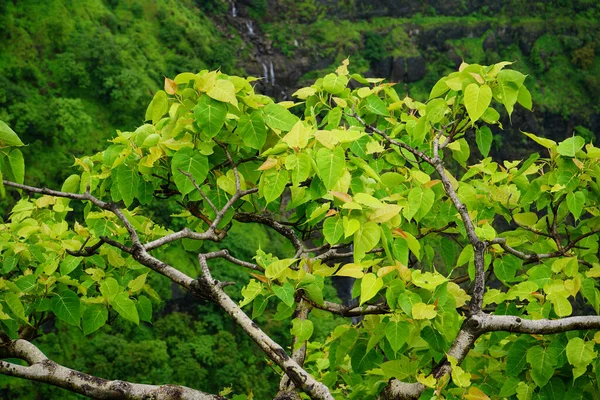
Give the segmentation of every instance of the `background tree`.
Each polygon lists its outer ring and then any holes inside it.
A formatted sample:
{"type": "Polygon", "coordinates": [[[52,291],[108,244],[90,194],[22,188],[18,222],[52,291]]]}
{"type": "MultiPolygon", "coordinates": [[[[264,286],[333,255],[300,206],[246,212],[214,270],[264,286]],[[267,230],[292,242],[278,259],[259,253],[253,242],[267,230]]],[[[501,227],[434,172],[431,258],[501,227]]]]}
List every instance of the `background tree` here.
{"type": "Polygon", "coordinates": [[[24,165],[19,137],[5,124],[0,122],[3,186],[20,190],[21,197],[0,230],[3,265],[1,291],[1,374],[48,383],[95,398],[220,398],[188,387],[105,380],[53,363],[33,343],[50,321],[78,326],[87,336],[116,319],[139,325],[151,321],[158,294],[152,287],[152,275],[160,274],[198,299],[216,304],[257,344],[281,375],[278,398],[297,397],[296,390],[312,399],[438,397],[484,398],[488,396],[550,397],[567,392],[569,399],[596,396],[598,364],[595,347],[600,338],[589,331],[600,328],[598,287],[598,190],[600,150],[576,135],[560,143],[524,133],[548,150],[546,155],[500,164],[487,157],[493,138],[488,125],[499,124],[498,104],[511,114],[517,103],[531,110],[531,96],[524,85],[525,75],[507,68],[508,61],[488,66],[465,64],[435,84],[426,103],[400,98],[388,83],[349,73],[347,60],[337,70],[294,94],[302,102],[275,102],[253,91],[252,80],[212,71],[179,74],[155,95],[146,112],[146,123],[133,132],[119,132],[103,152],[76,160],[80,173],[68,177],[60,191],[23,185],[24,165]],[[205,242],[224,243],[238,225],[262,224],[290,242],[292,249],[278,257],[258,248],[252,260],[234,257],[225,246],[215,251],[201,248],[205,242]],[[277,342],[241,310],[251,304],[253,320],[262,314],[270,301],[277,303],[276,320],[291,319],[291,344],[277,342]],[[325,281],[334,275],[356,278],[352,293],[360,300],[356,308],[342,305],[324,297],[325,281]],[[253,279],[241,290],[242,302],[232,301],[235,283],[213,277],[212,268],[219,259],[248,270],[253,279]],[[363,317],[361,324],[339,324],[320,340],[313,335],[325,313],[363,317]],[[181,243],[196,259],[169,263],[168,249],[181,243]],[[169,219],[152,216],[157,206],[180,210],[169,219]],[[351,255],[353,263],[335,264],[351,255]]]}

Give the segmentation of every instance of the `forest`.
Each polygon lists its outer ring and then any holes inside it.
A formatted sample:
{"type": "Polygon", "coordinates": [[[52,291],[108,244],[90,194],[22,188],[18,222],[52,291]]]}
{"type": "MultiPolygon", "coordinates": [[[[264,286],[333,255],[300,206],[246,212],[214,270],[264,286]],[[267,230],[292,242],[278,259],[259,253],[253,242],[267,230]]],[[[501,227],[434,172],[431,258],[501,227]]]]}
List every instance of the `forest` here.
{"type": "Polygon", "coordinates": [[[520,399],[600,398],[599,317],[600,150],[596,147],[600,125],[600,63],[595,51],[600,35],[600,6],[594,1],[425,2],[280,0],[206,1],[0,1],[0,214],[0,355],[0,397],[19,399],[122,398],[177,398],[167,389],[180,387],[179,398],[286,399],[516,398],[520,399]],[[92,393],[87,384],[39,376],[45,359],[91,377],[131,382],[129,397],[99,383],[92,393]]]}

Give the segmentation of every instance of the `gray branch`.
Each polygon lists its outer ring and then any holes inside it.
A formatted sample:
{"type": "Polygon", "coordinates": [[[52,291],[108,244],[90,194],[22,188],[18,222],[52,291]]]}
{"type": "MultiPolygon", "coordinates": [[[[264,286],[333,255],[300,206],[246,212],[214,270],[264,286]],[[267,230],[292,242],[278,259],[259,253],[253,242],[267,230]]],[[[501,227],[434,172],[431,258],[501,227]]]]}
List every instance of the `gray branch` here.
{"type": "Polygon", "coordinates": [[[266,216],[249,213],[236,213],[233,218],[239,222],[248,223],[252,222],[261,224],[272,228],[290,241],[297,252],[300,251],[304,252],[304,245],[294,230],[294,229],[266,216]]]}
{"type": "Polygon", "coordinates": [[[60,365],[47,358],[34,344],[22,339],[12,341],[1,341],[0,346],[0,358],[16,358],[26,361],[29,365],[25,366],[4,361],[0,361],[0,373],[6,375],[49,384],[96,399],[122,399],[141,400],[146,399],[169,400],[214,400],[225,399],[221,396],[209,394],[183,386],[171,385],[156,386],[145,384],[140,384],[117,380],[107,380],[80,372],[60,365]]]}
{"type": "Polygon", "coordinates": [[[222,309],[230,315],[234,320],[266,354],[269,358],[279,366],[295,385],[311,397],[311,399],[326,400],[334,400],[327,386],[316,380],[308,373],[292,358],[287,354],[283,348],[258,327],[224,291],[217,283],[212,276],[209,270],[206,257],[201,253],[198,257],[203,277],[195,282],[199,290],[204,292],[211,300],[220,305],[222,309]]]}

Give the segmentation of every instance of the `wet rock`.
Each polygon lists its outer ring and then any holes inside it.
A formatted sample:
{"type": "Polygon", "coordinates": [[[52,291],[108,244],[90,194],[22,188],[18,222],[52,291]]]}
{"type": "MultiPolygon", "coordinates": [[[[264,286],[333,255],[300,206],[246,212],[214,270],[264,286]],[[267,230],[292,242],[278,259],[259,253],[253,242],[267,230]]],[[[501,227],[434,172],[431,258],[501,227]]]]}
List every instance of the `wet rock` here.
{"type": "Polygon", "coordinates": [[[370,66],[371,64],[370,70],[374,77],[390,78],[392,70],[393,58],[391,57],[387,57],[380,60],[371,61],[370,66]]]}
{"type": "Polygon", "coordinates": [[[406,58],[406,72],[405,76],[406,78],[406,82],[413,82],[417,81],[421,79],[425,76],[426,70],[426,63],[424,57],[420,56],[406,58]]]}
{"type": "Polygon", "coordinates": [[[405,78],[406,71],[405,60],[402,56],[397,58],[393,59],[391,70],[390,79],[393,82],[404,82],[405,78]]]}
{"type": "Polygon", "coordinates": [[[461,56],[457,53],[455,49],[451,47],[446,53],[446,55],[454,64],[454,68],[458,68],[462,62],[463,61],[461,56]]]}
{"type": "Polygon", "coordinates": [[[484,51],[496,51],[498,48],[496,38],[496,34],[495,36],[494,32],[489,32],[484,39],[483,44],[482,46],[484,51]]]}

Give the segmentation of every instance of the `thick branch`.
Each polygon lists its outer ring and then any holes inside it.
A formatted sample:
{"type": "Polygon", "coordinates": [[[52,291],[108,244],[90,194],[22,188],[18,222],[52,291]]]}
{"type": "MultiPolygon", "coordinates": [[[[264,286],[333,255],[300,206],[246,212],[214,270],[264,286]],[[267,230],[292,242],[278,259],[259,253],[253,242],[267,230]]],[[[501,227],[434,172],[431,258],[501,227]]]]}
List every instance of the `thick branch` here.
{"type": "MultiPolygon", "coordinates": [[[[296,336],[292,336],[292,359],[299,364],[297,365],[303,366],[306,357],[307,345],[306,341],[299,345],[298,341],[296,336]]],[[[286,374],[280,379],[279,392],[275,399],[284,397],[285,395],[294,396],[295,390],[295,385],[290,380],[289,376],[286,374]]],[[[302,320],[306,320],[312,307],[310,304],[301,299],[300,299],[293,317],[302,320]]]]}
{"type": "Polygon", "coordinates": [[[575,330],[600,330],[600,316],[583,316],[569,317],[553,320],[545,319],[531,320],[513,316],[487,315],[480,315],[475,318],[480,324],[482,330],[486,332],[497,331],[505,331],[517,333],[540,334],[549,334],[558,333],[575,330]]]}
{"type": "Polygon", "coordinates": [[[107,380],[83,373],[57,364],[46,357],[38,348],[28,341],[20,339],[15,341],[5,342],[0,345],[0,358],[17,358],[26,361],[30,366],[24,366],[0,360],[0,373],[6,375],[54,385],[95,399],[125,399],[198,400],[213,400],[224,399],[223,397],[209,394],[183,386],[169,385],[158,386],[133,383],[117,380],[107,380]]]}
{"type": "Polygon", "coordinates": [[[273,362],[274,362],[284,371],[295,385],[307,394],[313,399],[334,400],[326,386],[316,380],[308,373],[293,359],[289,357],[285,350],[258,327],[224,291],[213,278],[208,267],[206,258],[202,253],[198,257],[203,276],[196,283],[199,291],[209,291],[209,298],[222,307],[234,320],[257,344],[273,362]]]}

